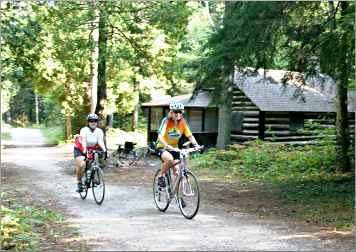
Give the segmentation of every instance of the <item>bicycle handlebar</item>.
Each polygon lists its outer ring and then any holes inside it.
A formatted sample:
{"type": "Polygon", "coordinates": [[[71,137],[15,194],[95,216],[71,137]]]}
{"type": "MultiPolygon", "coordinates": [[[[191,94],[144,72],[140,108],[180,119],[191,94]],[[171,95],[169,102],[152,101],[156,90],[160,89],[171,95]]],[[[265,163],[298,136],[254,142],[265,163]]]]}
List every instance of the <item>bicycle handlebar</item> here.
{"type": "MultiPolygon", "coordinates": [[[[87,152],[85,156],[85,160],[91,160],[95,157],[94,156],[96,153],[100,155],[100,157],[103,157],[105,155],[105,151],[99,150],[87,150],[87,152]]],[[[104,157],[105,160],[108,157],[104,157]]]]}
{"type": "Polygon", "coordinates": [[[96,153],[100,154],[104,154],[105,152],[101,150],[88,150],[87,153],[94,153],[92,154],[96,153]]]}
{"type": "Polygon", "coordinates": [[[204,145],[203,145],[201,146],[200,146],[192,148],[182,149],[178,149],[178,152],[183,153],[181,154],[185,155],[189,153],[196,152],[204,150],[204,145]]]}

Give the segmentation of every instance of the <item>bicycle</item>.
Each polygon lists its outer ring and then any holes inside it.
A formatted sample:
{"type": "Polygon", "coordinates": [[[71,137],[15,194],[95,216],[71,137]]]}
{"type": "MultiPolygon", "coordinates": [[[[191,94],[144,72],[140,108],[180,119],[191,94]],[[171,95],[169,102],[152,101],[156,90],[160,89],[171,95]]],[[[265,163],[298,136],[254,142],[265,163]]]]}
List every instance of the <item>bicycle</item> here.
{"type": "Polygon", "coordinates": [[[99,205],[103,203],[105,195],[105,187],[104,174],[100,165],[99,160],[99,156],[103,156],[104,152],[103,151],[95,150],[91,150],[93,151],[88,151],[85,172],[85,182],[83,185],[83,191],[79,192],[80,196],[83,200],[87,197],[88,189],[92,187],[92,191],[94,198],[95,202],[99,205]]]}
{"type": "Polygon", "coordinates": [[[118,145],[118,149],[111,154],[112,159],[118,161],[115,163],[116,167],[123,166],[132,166],[137,165],[139,161],[143,161],[145,166],[152,166],[150,167],[157,165],[157,158],[154,157],[154,152],[150,146],[146,146],[137,148],[133,148],[136,143],[129,142],[125,142],[124,147],[120,144],[118,145]]]}
{"type": "Polygon", "coordinates": [[[179,150],[180,156],[179,160],[172,165],[165,174],[166,186],[163,190],[158,186],[158,179],[161,169],[158,169],[155,174],[153,182],[153,188],[154,200],[155,204],[159,211],[164,212],[167,210],[172,200],[175,199],[180,211],[185,218],[190,219],[194,218],[197,213],[199,209],[200,200],[199,187],[197,179],[195,175],[188,169],[187,160],[189,153],[201,151],[204,149],[204,146],[200,146],[199,148],[193,148],[183,149],[179,150]],[[178,174],[174,185],[172,185],[171,172],[171,168],[178,164],[179,165],[178,174]]]}

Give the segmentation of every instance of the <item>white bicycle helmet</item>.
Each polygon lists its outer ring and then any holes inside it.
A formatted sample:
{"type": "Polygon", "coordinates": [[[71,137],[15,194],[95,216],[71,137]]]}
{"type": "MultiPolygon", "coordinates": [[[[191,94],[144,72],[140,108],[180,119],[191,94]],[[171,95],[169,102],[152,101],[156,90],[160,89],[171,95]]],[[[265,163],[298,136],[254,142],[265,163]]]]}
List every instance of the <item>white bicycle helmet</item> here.
{"type": "Polygon", "coordinates": [[[92,113],[87,116],[87,121],[98,121],[99,118],[97,117],[99,116],[94,113],[92,113]]]}
{"type": "Polygon", "coordinates": [[[179,102],[172,101],[169,105],[169,109],[172,110],[184,110],[184,106],[183,103],[179,102]]]}

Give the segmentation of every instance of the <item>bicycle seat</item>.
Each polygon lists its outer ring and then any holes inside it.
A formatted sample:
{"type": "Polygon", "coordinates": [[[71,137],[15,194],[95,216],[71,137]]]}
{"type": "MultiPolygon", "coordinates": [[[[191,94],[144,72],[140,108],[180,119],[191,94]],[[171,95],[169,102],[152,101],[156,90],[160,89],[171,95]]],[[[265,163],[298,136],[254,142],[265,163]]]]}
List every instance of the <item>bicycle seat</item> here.
{"type": "Polygon", "coordinates": [[[124,146],[124,152],[127,154],[134,149],[134,145],[136,145],[136,143],[125,141],[124,146]]]}

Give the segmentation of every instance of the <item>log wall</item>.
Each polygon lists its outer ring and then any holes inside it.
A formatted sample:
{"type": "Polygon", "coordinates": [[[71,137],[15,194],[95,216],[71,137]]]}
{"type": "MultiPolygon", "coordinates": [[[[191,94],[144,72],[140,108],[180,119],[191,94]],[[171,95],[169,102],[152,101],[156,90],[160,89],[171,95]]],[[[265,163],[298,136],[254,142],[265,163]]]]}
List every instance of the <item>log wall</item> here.
{"type": "MultiPolygon", "coordinates": [[[[232,115],[232,122],[231,141],[234,143],[242,143],[250,140],[254,140],[258,138],[277,143],[303,144],[308,143],[318,138],[315,134],[313,135],[307,132],[300,132],[300,129],[302,129],[311,121],[320,124],[320,128],[326,128],[335,127],[335,113],[321,113],[285,112],[268,112],[260,111],[258,107],[242,92],[236,87],[233,89],[232,115]]],[[[349,122],[351,141],[353,141],[354,137],[355,113],[349,113],[349,122]]]]}

